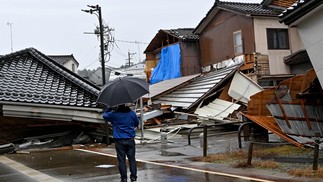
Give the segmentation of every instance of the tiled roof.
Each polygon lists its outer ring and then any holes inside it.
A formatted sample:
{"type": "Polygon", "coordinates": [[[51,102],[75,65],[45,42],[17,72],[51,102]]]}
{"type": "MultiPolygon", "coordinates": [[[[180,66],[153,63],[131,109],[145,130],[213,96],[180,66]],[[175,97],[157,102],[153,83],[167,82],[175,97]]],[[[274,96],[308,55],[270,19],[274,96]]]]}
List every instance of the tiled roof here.
{"type": "Polygon", "coordinates": [[[61,64],[62,65],[66,63],[66,62],[70,60],[74,60],[77,64],[79,64],[74,57],[72,53],[71,55],[48,55],[48,57],[61,64]]]}
{"type": "Polygon", "coordinates": [[[54,61],[34,48],[29,48],[17,52],[0,57],[0,101],[8,101],[33,103],[59,105],[87,107],[96,107],[96,100],[99,93],[99,88],[54,61]]]}
{"type": "Polygon", "coordinates": [[[323,3],[323,1],[321,0],[297,0],[293,5],[289,7],[279,15],[280,20],[278,21],[283,22],[287,25],[289,25],[291,24],[297,20],[323,3]]]}
{"type": "Polygon", "coordinates": [[[179,40],[188,41],[193,41],[197,42],[199,40],[199,36],[198,35],[193,33],[194,29],[192,28],[180,28],[176,29],[160,29],[158,32],[151,41],[144,52],[145,53],[164,47],[164,46],[173,44],[179,42],[179,40]],[[169,36],[171,36],[174,38],[169,38],[169,36]]]}
{"type": "Polygon", "coordinates": [[[198,40],[199,38],[199,36],[193,33],[194,28],[178,28],[179,29],[162,30],[165,31],[167,33],[176,37],[183,40],[198,40]]]}
{"type": "Polygon", "coordinates": [[[218,7],[217,8],[230,11],[246,15],[257,16],[278,16],[281,12],[281,10],[269,8],[265,7],[260,4],[256,3],[250,3],[232,2],[224,2],[220,1],[215,3],[214,7],[218,7]]]}
{"type": "Polygon", "coordinates": [[[270,8],[261,4],[257,3],[252,3],[232,2],[227,2],[216,0],[213,6],[207,13],[205,17],[200,21],[198,25],[193,32],[196,33],[200,33],[207,25],[213,18],[217,13],[220,10],[228,11],[233,13],[245,15],[243,16],[259,16],[272,17],[276,17],[284,10],[277,8],[270,8]]]}
{"type": "Polygon", "coordinates": [[[272,6],[284,8],[284,9],[290,6],[295,3],[296,0],[264,0],[260,3],[265,6],[270,6],[268,7],[272,6]]]}

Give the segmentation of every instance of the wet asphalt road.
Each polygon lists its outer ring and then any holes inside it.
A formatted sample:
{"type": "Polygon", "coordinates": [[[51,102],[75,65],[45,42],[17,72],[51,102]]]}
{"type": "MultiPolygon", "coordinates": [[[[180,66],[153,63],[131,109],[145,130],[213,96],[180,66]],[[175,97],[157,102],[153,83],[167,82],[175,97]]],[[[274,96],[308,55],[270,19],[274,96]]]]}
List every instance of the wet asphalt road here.
{"type": "MultiPolygon", "coordinates": [[[[25,182],[42,181],[64,181],[68,182],[81,181],[100,181],[119,182],[120,178],[116,164],[117,164],[116,158],[111,155],[106,155],[97,153],[89,152],[85,150],[61,150],[59,151],[50,151],[33,153],[19,154],[11,154],[0,156],[0,181],[16,182],[21,181],[25,182]]],[[[254,180],[219,175],[199,170],[191,170],[184,167],[173,167],[170,165],[158,165],[157,163],[140,161],[142,162],[138,162],[138,182],[218,182],[231,182],[258,181],[254,180]]]]}

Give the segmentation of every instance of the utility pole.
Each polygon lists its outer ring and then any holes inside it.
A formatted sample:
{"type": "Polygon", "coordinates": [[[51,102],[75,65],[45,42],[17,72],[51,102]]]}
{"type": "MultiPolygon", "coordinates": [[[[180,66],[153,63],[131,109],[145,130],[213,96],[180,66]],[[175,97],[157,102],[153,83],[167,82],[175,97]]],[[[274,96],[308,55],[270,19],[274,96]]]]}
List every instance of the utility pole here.
{"type": "Polygon", "coordinates": [[[100,34],[100,38],[101,58],[102,74],[102,86],[104,86],[106,82],[105,77],[105,68],[104,51],[104,42],[103,31],[104,33],[102,22],[102,18],[101,7],[97,5],[96,6],[96,10],[97,9],[99,14],[99,18],[100,34]]]}
{"type": "Polygon", "coordinates": [[[131,64],[131,60],[133,55],[137,53],[130,53],[128,50],[128,65],[130,68],[131,64]]]}
{"type": "Polygon", "coordinates": [[[106,82],[105,75],[105,68],[104,51],[104,36],[103,38],[104,29],[102,23],[102,18],[101,7],[98,5],[94,6],[86,5],[92,9],[88,10],[81,10],[87,13],[93,14],[97,15],[99,20],[100,36],[100,50],[101,58],[102,76],[102,86],[104,86],[106,82]],[[97,14],[93,13],[96,12],[99,14],[97,14]]]}
{"type": "Polygon", "coordinates": [[[138,50],[138,55],[139,61],[140,63],[141,59],[140,55],[141,53],[140,48],[140,44],[150,44],[148,43],[138,41],[134,41],[120,40],[113,40],[115,41],[127,43],[131,43],[132,45],[132,43],[137,44],[138,50]]]}
{"type": "MultiPolygon", "coordinates": [[[[93,14],[93,13],[98,16],[99,21],[100,33],[100,48],[102,72],[102,87],[104,86],[106,82],[105,77],[105,68],[104,51],[104,39],[103,35],[104,33],[104,29],[102,24],[102,20],[101,7],[98,5],[94,6],[86,5],[92,9],[88,10],[81,10],[87,13],[93,14]],[[97,12],[99,14],[97,14],[93,12],[97,12]]],[[[110,145],[110,141],[109,136],[110,134],[109,127],[107,124],[106,129],[106,141],[107,145],[110,145]]]]}

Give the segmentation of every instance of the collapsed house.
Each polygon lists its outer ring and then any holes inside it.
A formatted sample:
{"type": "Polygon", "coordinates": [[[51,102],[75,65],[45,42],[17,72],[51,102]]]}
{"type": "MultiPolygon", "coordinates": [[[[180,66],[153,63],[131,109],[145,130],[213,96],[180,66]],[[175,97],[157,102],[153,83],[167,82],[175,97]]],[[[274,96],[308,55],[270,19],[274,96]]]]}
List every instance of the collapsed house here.
{"type": "MultiPolygon", "coordinates": [[[[64,136],[65,138],[59,145],[71,144],[71,142],[84,132],[99,134],[104,127],[104,122],[100,113],[102,109],[98,108],[96,104],[96,100],[99,93],[99,88],[90,83],[44,54],[33,48],[29,48],[6,55],[0,57],[0,123],[1,127],[0,140],[0,144],[13,143],[32,142],[40,144],[49,138],[60,137],[64,136]]],[[[101,135],[94,134],[93,137],[97,137],[101,135]]]]}
{"type": "Polygon", "coordinates": [[[251,99],[248,103],[247,112],[242,114],[247,118],[279,136],[287,141],[296,145],[297,146],[302,146],[306,144],[313,144],[313,140],[310,138],[317,136],[317,135],[322,136],[323,127],[322,120],[322,98],[317,96],[321,96],[323,92],[313,68],[303,75],[299,75],[281,82],[276,88],[266,89],[252,96],[251,99]]]}
{"type": "Polygon", "coordinates": [[[266,90],[253,96],[248,106],[248,111],[245,115],[246,117],[280,136],[284,139],[298,146],[309,145],[313,145],[315,138],[322,138],[323,135],[322,114],[323,109],[322,104],[322,71],[323,65],[321,60],[322,56],[322,42],[323,38],[321,34],[323,13],[322,14],[323,2],[318,0],[308,1],[303,1],[299,0],[279,15],[279,21],[296,30],[300,37],[303,47],[293,55],[287,57],[285,61],[300,62],[302,63],[306,60],[310,60],[314,69],[310,69],[306,74],[301,74],[280,83],[278,87],[266,90]]]}
{"type": "MultiPolygon", "coordinates": [[[[233,61],[225,67],[208,73],[194,75],[167,80],[151,85],[150,86],[150,93],[142,97],[147,100],[150,105],[159,105],[158,109],[170,112],[178,116],[172,116],[172,118],[190,121],[198,119],[202,121],[211,121],[211,123],[220,122],[239,122],[238,116],[239,110],[244,110],[246,105],[250,98],[250,96],[262,90],[262,88],[256,83],[245,75],[239,70],[242,64],[242,60],[237,58],[234,63],[233,61]]],[[[157,121],[156,125],[162,123],[157,121]]]]}

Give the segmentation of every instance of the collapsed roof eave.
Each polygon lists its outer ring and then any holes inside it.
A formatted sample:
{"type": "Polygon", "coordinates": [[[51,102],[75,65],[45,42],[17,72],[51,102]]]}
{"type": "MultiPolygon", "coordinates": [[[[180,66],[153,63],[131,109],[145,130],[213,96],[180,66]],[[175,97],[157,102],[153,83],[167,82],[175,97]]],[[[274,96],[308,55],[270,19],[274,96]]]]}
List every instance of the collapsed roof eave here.
{"type": "Polygon", "coordinates": [[[292,143],[293,144],[298,147],[300,147],[304,146],[303,144],[296,141],[283,132],[278,126],[279,125],[275,124],[276,122],[274,118],[275,117],[264,116],[260,115],[258,116],[254,116],[246,114],[241,112],[241,114],[262,127],[274,133],[280,137],[288,142],[292,143]]]}
{"type": "Polygon", "coordinates": [[[79,121],[92,123],[103,124],[104,122],[101,111],[103,109],[95,108],[78,107],[64,106],[44,104],[25,103],[15,102],[11,102],[1,101],[0,104],[1,108],[2,116],[10,117],[29,118],[34,118],[46,120],[57,120],[69,122],[72,121],[79,121]]]}
{"type": "Polygon", "coordinates": [[[196,75],[191,75],[177,78],[166,80],[164,80],[155,84],[149,86],[150,92],[150,93],[143,96],[141,96],[145,99],[153,99],[163,94],[168,93],[187,84],[202,74],[194,74],[196,75]]]}
{"type": "Polygon", "coordinates": [[[190,110],[197,107],[199,104],[201,102],[207,97],[211,94],[218,90],[228,81],[232,79],[234,75],[239,69],[241,65],[240,63],[240,66],[238,66],[234,69],[224,78],[212,88],[201,96],[201,97],[194,102],[188,107],[187,106],[187,110],[190,110]]]}

